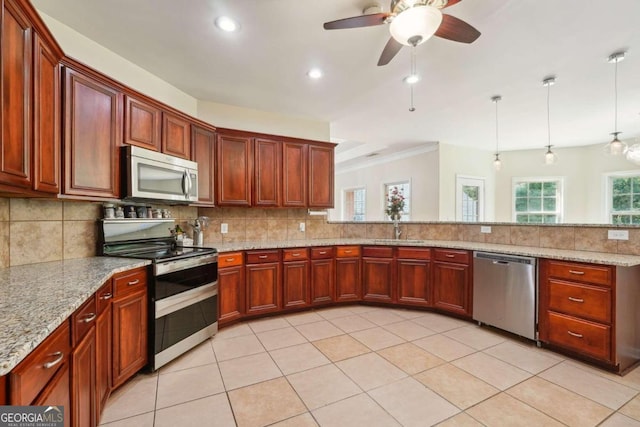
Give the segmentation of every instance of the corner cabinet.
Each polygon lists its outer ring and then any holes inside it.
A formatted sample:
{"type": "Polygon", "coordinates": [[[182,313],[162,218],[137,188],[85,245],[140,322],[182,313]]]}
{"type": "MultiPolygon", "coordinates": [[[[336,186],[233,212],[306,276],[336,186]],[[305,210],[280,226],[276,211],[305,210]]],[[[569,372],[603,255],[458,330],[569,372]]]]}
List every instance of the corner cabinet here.
{"type": "Polygon", "coordinates": [[[362,300],[367,301],[385,302],[389,303],[394,301],[395,276],[394,273],[395,268],[393,256],[393,247],[366,246],[362,248],[362,281],[363,293],[362,300]]]}
{"type": "Polygon", "coordinates": [[[470,318],[472,315],[472,295],[471,252],[463,250],[435,249],[433,251],[434,258],[433,267],[433,307],[447,312],[470,318]]]}
{"type": "Polygon", "coordinates": [[[75,196],[83,196],[105,198],[119,198],[119,156],[118,149],[122,141],[122,94],[106,82],[65,65],[64,70],[64,109],[65,113],[64,136],[64,194],[75,196]]]}

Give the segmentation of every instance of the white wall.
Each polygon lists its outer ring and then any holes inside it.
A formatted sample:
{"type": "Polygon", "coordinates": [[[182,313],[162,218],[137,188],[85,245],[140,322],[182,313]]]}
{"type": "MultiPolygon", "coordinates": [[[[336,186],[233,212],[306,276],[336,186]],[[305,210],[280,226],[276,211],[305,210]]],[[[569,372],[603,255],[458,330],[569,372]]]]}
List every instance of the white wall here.
{"type": "Polygon", "coordinates": [[[335,209],[330,211],[330,220],[342,220],[342,190],[360,187],[366,188],[366,221],[380,221],[384,220],[385,199],[383,189],[385,183],[410,180],[411,184],[411,221],[432,221],[438,219],[438,194],[439,190],[438,171],[438,150],[434,147],[429,151],[382,163],[372,164],[368,167],[336,173],[335,180],[335,209]]]}

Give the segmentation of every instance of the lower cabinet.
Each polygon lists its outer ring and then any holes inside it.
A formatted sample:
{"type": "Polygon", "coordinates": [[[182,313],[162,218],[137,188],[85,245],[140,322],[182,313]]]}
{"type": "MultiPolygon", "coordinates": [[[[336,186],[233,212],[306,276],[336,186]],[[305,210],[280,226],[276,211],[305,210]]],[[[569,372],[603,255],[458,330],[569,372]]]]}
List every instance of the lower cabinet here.
{"type": "Polygon", "coordinates": [[[246,314],[249,315],[276,312],[282,308],[281,283],[281,271],[280,254],[279,250],[268,250],[264,251],[248,251],[246,254],[246,266],[245,270],[246,274],[246,314]]]}
{"type": "Polygon", "coordinates": [[[368,247],[366,246],[362,248],[362,280],[363,294],[362,299],[366,301],[393,302],[394,298],[394,270],[393,247],[368,247]]]}
{"type": "Polygon", "coordinates": [[[36,406],[64,406],[64,426],[67,427],[71,426],[71,420],[72,416],[70,412],[71,404],[70,385],[71,387],[71,375],[69,363],[64,363],[58,370],[47,386],[32,404],[36,406]]]}
{"type": "Polygon", "coordinates": [[[427,307],[432,306],[431,254],[431,249],[427,248],[405,248],[401,247],[397,249],[396,268],[396,276],[397,302],[404,305],[427,307]]]}
{"type": "Polygon", "coordinates": [[[112,306],[111,301],[113,297],[113,285],[110,279],[106,284],[102,286],[96,294],[98,312],[98,316],[96,320],[96,392],[96,423],[98,423],[101,415],[111,391],[112,345],[112,336],[113,332],[112,323],[112,306]]]}
{"type": "Polygon", "coordinates": [[[336,248],[336,259],[335,263],[336,273],[336,302],[343,302],[360,301],[362,293],[361,274],[360,246],[340,246],[336,248]]]}
{"type": "Polygon", "coordinates": [[[220,254],[218,260],[218,297],[219,305],[218,310],[219,316],[218,321],[221,326],[241,318],[245,312],[245,280],[243,255],[242,251],[230,253],[220,254]]]}
{"type": "Polygon", "coordinates": [[[471,257],[469,251],[439,249],[434,249],[433,278],[433,307],[452,313],[468,317],[472,317],[472,278],[470,261],[471,257]]]}
{"type": "Polygon", "coordinates": [[[283,293],[283,308],[298,308],[310,306],[309,262],[308,248],[300,248],[298,249],[287,249],[283,250],[283,281],[282,285],[283,293]]]}
{"type": "Polygon", "coordinates": [[[72,426],[96,426],[96,363],[96,331],[95,324],[74,349],[72,355],[72,392],[71,396],[73,412],[72,421],[72,426]]]}
{"type": "Polygon", "coordinates": [[[318,247],[310,249],[311,256],[310,265],[310,299],[312,305],[320,305],[334,302],[335,298],[335,272],[334,247],[318,247]]]}

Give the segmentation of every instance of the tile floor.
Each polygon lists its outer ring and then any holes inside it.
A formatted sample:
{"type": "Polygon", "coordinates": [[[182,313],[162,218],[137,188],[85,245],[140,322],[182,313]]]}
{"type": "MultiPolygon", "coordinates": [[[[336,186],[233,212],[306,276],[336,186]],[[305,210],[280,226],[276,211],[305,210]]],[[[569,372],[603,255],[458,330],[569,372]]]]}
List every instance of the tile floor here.
{"type": "Polygon", "coordinates": [[[102,416],[102,425],[111,427],[144,426],[281,426],[301,427],[312,426],[514,426],[640,426],[640,367],[622,377],[605,372],[475,324],[428,312],[361,306],[337,307],[246,322],[227,328],[154,374],[139,374],[112,395],[102,416]]]}

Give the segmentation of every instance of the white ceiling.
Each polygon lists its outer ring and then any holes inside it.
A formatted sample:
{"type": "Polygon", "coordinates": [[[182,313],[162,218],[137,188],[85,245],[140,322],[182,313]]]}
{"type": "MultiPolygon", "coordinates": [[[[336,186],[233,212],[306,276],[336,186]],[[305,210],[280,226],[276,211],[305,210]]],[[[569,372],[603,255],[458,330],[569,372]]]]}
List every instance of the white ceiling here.
{"type": "MultiPolygon", "coordinates": [[[[434,37],[417,48],[417,68],[423,79],[415,87],[416,112],[409,112],[409,89],[401,80],[409,73],[410,51],[407,47],[387,66],[375,66],[389,35],[387,26],[327,31],[321,26],[324,22],[357,15],[374,0],[32,0],[35,7],[199,99],[331,122],[331,138],[362,151],[380,151],[396,144],[407,147],[436,141],[491,150],[495,149],[495,106],[489,99],[496,94],[503,95],[499,107],[500,150],[540,148],[547,144],[547,89],[540,83],[546,75],[557,75],[557,84],[551,88],[551,140],[558,147],[608,142],[614,127],[614,65],[607,63],[606,57],[618,49],[629,50],[626,59],[618,65],[618,126],[622,139],[640,141],[640,0],[464,0],[444,11],[466,21],[483,33],[474,44],[465,45],[434,37]],[[225,34],[212,24],[215,18],[224,14],[241,22],[241,32],[225,34]],[[307,79],[306,72],[312,67],[322,67],[325,77],[317,82],[307,79]]],[[[389,7],[388,0],[381,4],[386,11],[389,7]]]]}

